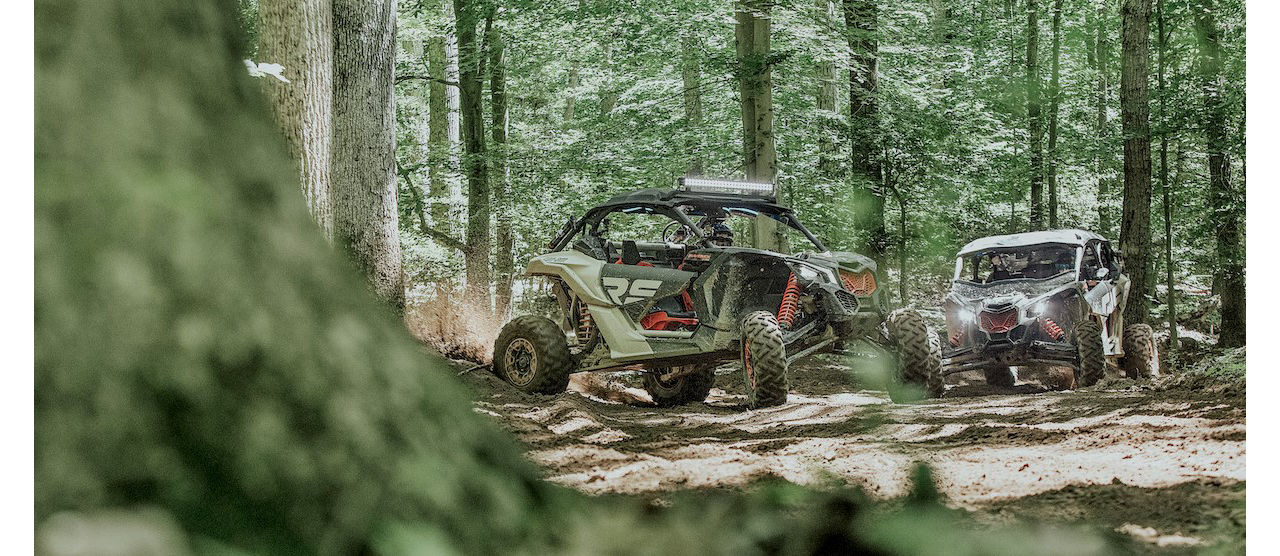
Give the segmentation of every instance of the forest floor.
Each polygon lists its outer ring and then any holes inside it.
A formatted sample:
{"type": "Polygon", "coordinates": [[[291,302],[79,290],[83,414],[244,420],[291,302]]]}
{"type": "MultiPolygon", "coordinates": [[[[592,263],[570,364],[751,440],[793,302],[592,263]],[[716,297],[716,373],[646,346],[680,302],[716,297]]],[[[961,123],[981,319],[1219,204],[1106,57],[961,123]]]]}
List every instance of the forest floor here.
{"type": "Polygon", "coordinates": [[[999,389],[984,385],[981,376],[950,376],[944,397],[913,404],[892,404],[884,393],[869,389],[840,365],[818,356],[792,368],[790,400],[780,407],[746,411],[739,370],[731,364],[718,369],[716,385],[706,403],[673,408],[653,408],[634,373],[575,375],[566,395],[526,396],[483,370],[463,374],[476,393],[476,411],[492,416],[528,446],[528,456],[547,470],[549,480],[592,494],[616,493],[656,497],[670,491],[712,488],[740,488],[771,475],[801,484],[822,485],[837,482],[859,486],[876,497],[891,498],[905,494],[912,463],[927,462],[948,505],[970,511],[979,524],[994,525],[1016,521],[1086,523],[1128,536],[1136,550],[1179,553],[1212,548],[1243,551],[1245,484],[1245,380],[1228,380],[1197,374],[1180,374],[1147,384],[1112,377],[1090,389],[1050,391],[1035,377],[1022,377],[1014,388],[999,389]]]}

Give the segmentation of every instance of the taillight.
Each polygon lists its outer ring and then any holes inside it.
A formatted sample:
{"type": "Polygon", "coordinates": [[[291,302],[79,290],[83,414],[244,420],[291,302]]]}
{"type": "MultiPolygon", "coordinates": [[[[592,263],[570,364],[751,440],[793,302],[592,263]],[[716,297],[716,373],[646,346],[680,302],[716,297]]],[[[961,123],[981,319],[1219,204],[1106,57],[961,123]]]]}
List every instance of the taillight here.
{"type": "Polygon", "coordinates": [[[870,271],[865,271],[856,273],[841,271],[840,276],[843,288],[859,297],[864,297],[869,296],[875,292],[877,286],[874,273],[870,271]]]}

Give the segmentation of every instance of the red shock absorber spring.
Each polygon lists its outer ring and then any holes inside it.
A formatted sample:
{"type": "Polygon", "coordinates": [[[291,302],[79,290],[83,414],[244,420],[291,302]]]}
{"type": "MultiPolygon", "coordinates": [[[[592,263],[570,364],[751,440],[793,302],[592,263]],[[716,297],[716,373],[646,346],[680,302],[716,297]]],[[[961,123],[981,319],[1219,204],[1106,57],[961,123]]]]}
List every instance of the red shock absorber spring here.
{"type": "Polygon", "coordinates": [[[1060,326],[1050,318],[1043,318],[1041,321],[1042,330],[1055,340],[1059,340],[1064,336],[1064,332],[1060,326]]]}
{"type": "Polygon", "coordinates": [[[799,296],[801,289],[793,272],[789,277],[777,315],[777,319],[780,324],[786,327],[792,326],[798,306],[799,296]]]}

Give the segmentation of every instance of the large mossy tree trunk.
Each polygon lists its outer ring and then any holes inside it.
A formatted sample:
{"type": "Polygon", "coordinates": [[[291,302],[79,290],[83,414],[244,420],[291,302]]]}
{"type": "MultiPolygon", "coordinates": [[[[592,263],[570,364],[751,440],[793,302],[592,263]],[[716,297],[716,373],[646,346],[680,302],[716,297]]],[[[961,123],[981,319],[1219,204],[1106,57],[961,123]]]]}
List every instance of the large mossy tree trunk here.
{"type": "Polygon", "coordinates": [[[1217,282],[1222,301],[1222,325],[1218,344],[1225,347],[1245,346],[1246,329],[1245,320],[1245,254],[1243,232],[1243,201],[1232,180],[1227,131],[1226,77],[1223,72],[1223,65],[1220,34],[1215,17],[1213,0],[1195,0],[1196,30],[1199,54],[1198,63],[1204,105],[1201,120],[1203,132],[1205,137],[1209,178],[1208,203],[1214,219],[1213,225],[1216,230],[1217,282]]]}
{"type": "Polygon", "coordinates": [[[850,83],[850,118],[852,194],[850,200],[855,217],[851,226],[858,237],[856,244],[863,253],[871,257],[883,268],[888,241],[888,236],[884,222],[885,196],[881,159],[880,126],[878,96],[878,74],[877,3],[873,0],[844,0],[843,7],[849,46],[851,50],[850,83]]]}
{"type": "Polygon", "coordinates": [[[463,167],[467,183],[467,219],[465,256],[466,302],[469,307],[481,309],[485,315],[491,311],[490,291],[491,281],[490,258],[491,241],[490,226],[491,197],[482,107],[483,81],[482,68],[484,55],[478,43],[476,28],[479,22],[481,5],[475,0],[453,0],[459,52],[459,80],[463,150],[463,167]]]}
{"type": "Polygon", "coordinates": [[[333,205],[335,241],[346,250],[371,281],[374,291],[394,307],[404,308],[404,290],[398,224],[398,191],[395,167],[395,115],[394,96],[395,24],[395,0],[333,0],[334,51],[333,108],[333,147],[331,173],[331,197],[333,205]]]}
{"type": "Polygon", "coordinates": [[[1145,323],[1149,317],[1148,290],[1150,266],[1150,211],[1152,171],[1148,81],[1149,73],[1149,21],[1152,7],[1151,0],[1122,0],[1121,114],[1124,143],[1124,178],[1120,244],[1130,285],[1124,317],[1126,323],[1145,323]]]}
{"type": "Polygon", "coordinates": [[[326,238],[333,238],[333,217],[330,196],[330,181],[332,140],[333,50],[332,5],[330,0],[261,0],[258,4],[258,57],[261,62],[282,64],[288,83],[273,79],[263,80],[277,121],[299,166],[302,193],[309,210],[326,238]]]}

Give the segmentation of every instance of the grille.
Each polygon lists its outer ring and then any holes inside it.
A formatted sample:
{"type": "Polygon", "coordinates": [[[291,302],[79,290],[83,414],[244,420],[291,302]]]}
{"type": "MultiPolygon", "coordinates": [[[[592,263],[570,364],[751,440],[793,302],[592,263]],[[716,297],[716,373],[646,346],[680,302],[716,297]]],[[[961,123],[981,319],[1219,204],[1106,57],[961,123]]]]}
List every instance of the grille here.
{"type": "Polygon", "coordinates": [[[842,307],[847,311],[852,312],[856,312],[859,306],[857,298],[849,293],[844,291],[836,291],[836,297],[842,307]]]}
{"type": "Polygon", "coordinates": [[[1000,333],[1007,332],[1017,325],[1018,318],[1017,311],[1011,307],[1000,311],[983,310],[979,315],[979,325],[985,331],[993,333],[1000,333]]]}
{"type": "Polygon", "coordinates": [[[860,297],[865,297],[871,295],[877,289],[876,281],[873,273],[869,271],[865,271],[860,273],[854,273],[841,271],[840,276],[841,282],[844,289],[860,297]]]}

